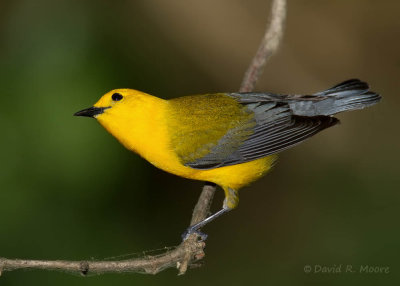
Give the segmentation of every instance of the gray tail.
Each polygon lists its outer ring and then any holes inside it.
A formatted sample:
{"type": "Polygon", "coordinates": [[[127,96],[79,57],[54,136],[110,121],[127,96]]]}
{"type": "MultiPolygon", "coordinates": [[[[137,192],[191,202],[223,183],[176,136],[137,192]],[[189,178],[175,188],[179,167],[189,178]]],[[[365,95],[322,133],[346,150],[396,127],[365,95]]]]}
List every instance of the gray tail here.
{"type": "Polygon", "coordinates": [[[371,106],[379,102],[382,97],[378,94],[369,90],[368,84],[357,79],[352,79],[343,82],[331,88],[321,92],[316,93],[313,95],[304,97],[304,102],[300,97],[298,102],[291,102],[290,106],[295,115],[309,116],[327,115],[325,116],[333,115],[340,112],[361,109],[371,106]]]}

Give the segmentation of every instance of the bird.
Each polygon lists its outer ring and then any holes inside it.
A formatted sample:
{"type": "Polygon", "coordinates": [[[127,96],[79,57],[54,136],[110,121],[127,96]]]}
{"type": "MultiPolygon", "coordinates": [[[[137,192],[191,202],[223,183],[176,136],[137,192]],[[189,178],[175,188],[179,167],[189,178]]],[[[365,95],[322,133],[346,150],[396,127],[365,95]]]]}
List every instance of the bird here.
{"type": "Polygon", "coordinates": [[[341,112],[362,109],[378,103],[382,97],[369,89],[369,84],[358,79],[350,79],[321,92],[303,95],[289,95],[264,92],[245,92],[217,93],[183,96],[167,100],[133,89],[115,89],[105,94],[91,107],[75,113],[74,115],[94,118],[126,148],[138,154],[157,168],[185,178],[209,182],[220,186],[225,194],[222,209],[211,215],[199,223],[188,228],[181,236],[184,240],[196,232],[202,239],[206,239],[207,235],[199,231],[204,225],[225,213],[237,207],[239,201],[238,190],[262,177],[273,167],[279,153],[302,142],[323,130],[338,124],[339,120],[334,115],[341,112]]]}

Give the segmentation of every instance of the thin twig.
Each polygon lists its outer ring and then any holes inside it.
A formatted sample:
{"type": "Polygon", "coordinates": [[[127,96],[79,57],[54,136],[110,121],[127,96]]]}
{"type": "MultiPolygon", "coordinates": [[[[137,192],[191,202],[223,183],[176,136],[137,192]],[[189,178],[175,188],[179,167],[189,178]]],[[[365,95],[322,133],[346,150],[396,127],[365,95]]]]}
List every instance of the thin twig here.
{"type": "Polygon", "coordinates": [[[182,261],[186,257],[188,252],[192,254],[191,261],[195,261],[204,257],[203,249],[205,246],[204,242],[191,242],[185,241],[174,250],[155,256],[148,256],[137,259],[113,261],[76,261],[54,260],[47,261],[45,260],[30,260],[12,259],[0,258],[1,272],[6,271],[10,271],[20,269],[31,269],[52,270],[67,271],[65,272],[79,273],[84,276],[91,274],[113,273],[124,272],[131,272],[151,274],[155,274],[167,268],[179,266],[179,261],[182,261]]]}
{"type": "MultiPolygon", "coordinates": [[[[216,189],[216,185],[212,183],[205,183],[202,190],[201,194],[195,207],[193,212],[191,221],[190,225],[193,225],[205,219],[208,215],[210,208],[216,189]]],[[[189,250],[182,261],[178,267],[180,276],[185,273],[193,257],[193,255],[189,250]]],[[[190,245],[195,244],[198,240],[197,234],[193,234],[184,241],[190,245]]]]}
{"type": "Polygon", "coordinates": [[[255,85],[263,71],[264,67],[266,63],[270,58],[277,50],[283,36],[284,24],[286,17],[286,0],[275,0],[272,4],[270,22],[267,27],[267,28],[260,45],[252,61],[245,74],[240,88],[240,92],[250,92],[254,90],[255,85]]]}
{"type": "MultiPolygon", "coordinates": [[[[159,255],[147,256],[141,258],[115,261],[73,261],[53,260],[49,261],[41,260],[27,260],[0,258],[0,274],[5,271],[10,271],[20,269],[29,269],[56,270],[77,273],[82,275],[107,273],[130,272],[155,274],[167,268],[173,267],[177,267],[180,274],[184,274],[187,270],[189,266],[193,266],[196,261],[200,260],[205,256],[204,252],[205,242],[199,242],[196,234],[193,234],[186,240],[173,250],[169,250],[159,255]]],[[[270,22],[257,52],[245,74],[243,81],[240,88],[240,92],[247,92],[252,91],[267,61],[277,50],[283,34],[284,23],[286,16],[286,0],[273,0],[271,12],[270,22]]],[[[209,184],[205,183],[204,187],[192,214],[191,225],[195,224],[206,218],[208,214],[216,188],[215,184],[209,184]]]]}

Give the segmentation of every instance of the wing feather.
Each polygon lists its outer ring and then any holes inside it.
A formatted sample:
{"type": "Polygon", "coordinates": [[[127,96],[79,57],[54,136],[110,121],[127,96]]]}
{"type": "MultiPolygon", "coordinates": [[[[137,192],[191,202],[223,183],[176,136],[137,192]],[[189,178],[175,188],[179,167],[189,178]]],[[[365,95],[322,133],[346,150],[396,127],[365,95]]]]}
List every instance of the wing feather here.
{"type": "Polygon", "coordinates": [[[294,116],[278,123],[272,122],[263,126],[257,126],[254,133],[246,140],[243,143],[239,148],[223,161],[217,160],[213,151],[201,158],[192,162],[189,162],[185,165],[198,169],[209,169],[243,163],[258,159],[267,156],[274,154],[294,146],[300,143],[324,129],[334,125],[339,121],[333,117],[321,116],[308,118],[304,117],[294,116]]]}
{"type": "Polygon", "coordinates": [[[190,96],[170,100],[169,120],[168,124],[171,143],[171,147],[184,165],[196,169],[210,169],[244,163],[274,154],[296,145],[319,132],[340,122],[331,115],[339,112],[367,107],[377,103],[380,99],[379,95],[369,90],[368,84],[359,80],[353,79],[342,83],[324,91],[309,95],[284,95],[269,93],[225,93],[190,96]]]}
{"type": "MultiPolygon", "coordinates": [[[[339,112],[364,108],[376,104],[381,99],[379,95],[369,90],[368,84],[357,79],[351,79],[324,91],[309,95],[285,95],[269,93],[231,93],[225,95],[234,99],[242,106],[241,110],[248,114],[255,115],[251,117],[242,117],[231,125],[232,127],[223,134],[213,145],[209,145],[208,152],[191,160],[185,160],[184,165],[199,169],[209,169],[243,163],[274,154],[296,145],[319,132],[340,122],[333,115],[339,112]]],[[[224,116],[223,112],[218,116],[224,116]]]]}

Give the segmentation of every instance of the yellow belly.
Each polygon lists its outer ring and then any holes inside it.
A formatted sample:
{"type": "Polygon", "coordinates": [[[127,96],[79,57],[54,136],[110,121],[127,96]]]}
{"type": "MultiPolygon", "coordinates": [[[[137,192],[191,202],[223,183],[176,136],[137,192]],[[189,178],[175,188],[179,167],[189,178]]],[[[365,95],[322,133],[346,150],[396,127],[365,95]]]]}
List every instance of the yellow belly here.
{"type": "Polygon", "coordinates": [[[247,185],[263,176],[265,174],[271,169],[276,156],[269,156],[264,158],[258,159],[250,162],[229,166],[214,169],[206,170],[200,170],[195,173],[192,179],[208,181],[213,182],[223,187],[228,187],[237,190],[246,185],[247,185]]]}
{"type": "Polygon", "coordinates": [[[224,188],[228,187],[237,190],[244,186],[249,184],[266,174],[272,167],[277,157],[276,155],[269,156],[245,163],[223,167],[213,169],[203,170],[195,169],[182,165],[177,156],[165,145],[165,149],[158,145],[158,155],[155,155],[153,151],[142,155],[147,160],[155,166],[168,172],[186,178],[212,182],[224,188]]]}

